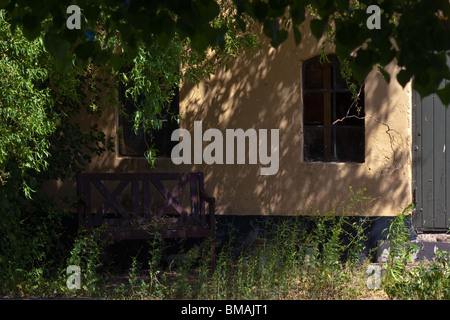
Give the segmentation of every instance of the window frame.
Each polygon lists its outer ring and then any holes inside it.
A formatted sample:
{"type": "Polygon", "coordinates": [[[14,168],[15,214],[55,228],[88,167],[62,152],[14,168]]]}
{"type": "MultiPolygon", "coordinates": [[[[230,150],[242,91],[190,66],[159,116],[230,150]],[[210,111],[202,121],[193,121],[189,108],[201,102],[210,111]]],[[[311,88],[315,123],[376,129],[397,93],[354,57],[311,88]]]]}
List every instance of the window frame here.
{"type": "MultiPolygon", "coordinates": [[[[141,159],[145,159],[144,153],[129,153],[123,150],[122,151],[123,138],[123,121],[125,121],[132,126],[132,121],[127,120],[120,114],[126,110],[116,109],[116,157],[121,158],[141,159]]],[[[167,125],[169,126],[167,136],[165,138],[168,150],[160,150],[157,143],[154,148],[159,150],[155,158],[161,159],[170,158],[171,151],[176,142],[171,142],[171,134],[175,129],[179,128],[179,124],[170,119],[161,119],[162,123],[162,126],[167,125]]],[[[127,103],[133,103],[133,101],[129,101],[125,96],[126,87],[121,82],[118,87],[118,101],[120,105],[119,108],[125,108],[127,103]]],[[[174,90],[174,95],[170,103],[169,108],[170,112],[174,114],[179,114],[179,89],[177,86],[174,90]]],[[[151,148],[152,141],[155,137],[153,133],[154,131],[156,136],[163,130],[150,129],[151,132],[143,133],[143,138],[149,141],[148,148],[151,148]]],[[[138,134],[142,134],[142,132],[138,132],[138,134]]],[[[141,127],[139,130],[143,130],[141,127]]]]}
{"type": "MultiPolygon", "coordinates": [[[[365,162],[366,141],[365,140],[365,109],[364,84],[361,89],[361,93],[359,105],[362,105],[361,125],[332,124],[338,119],[337,94],[351,93],[347,86],[339,87],[339,83],[338,78],[340,74],[340,66],[338,58],[335,54],[327,54],[330,63],[328,63],[331,75],[330,88],[326,88],[323,84],[321,88],[307,88],[306,84],[307,78],[307,64],[317,62],[321,56],[315,56],[304,61],[302,65],[302,93],[301,97],[302,101],[302,163],[353,163],[360,164],[365,162]],[[347,129],[354,129],[359,127],[363,135],[362,144],[362,148],[360,157],[355,157],[351,160],[343,160],[338,158],[337,146],[338,142],[338,131],[342,132],[347,129]],[[330,105],[326,106],[324,101],[323,111],[324,117],[323,124],[305,124],[305,116],[306,110],[304,101],[305,93],[318,93],[323,94],[324,99],[330,99],[330,105]],[[317,156],[318,159],[309,159],[306,154],[305,129],[309,130],[315,128],[324,130],[323,156],[317,156]],[[331,138],[331,144],[327,149],[326,140],[331,138]],[[330,137],[326,138],[325,133],[328,128],[330,137]],[[331,95],[329,98],[325,98],[325,94],[331,95]],[[327,124],[326,118],[329,119],[327,124]],[[330,112],[326,115],[326,111],[330,112]]],[[[325,72],[323,78],[325,79],[325,72]]]]}

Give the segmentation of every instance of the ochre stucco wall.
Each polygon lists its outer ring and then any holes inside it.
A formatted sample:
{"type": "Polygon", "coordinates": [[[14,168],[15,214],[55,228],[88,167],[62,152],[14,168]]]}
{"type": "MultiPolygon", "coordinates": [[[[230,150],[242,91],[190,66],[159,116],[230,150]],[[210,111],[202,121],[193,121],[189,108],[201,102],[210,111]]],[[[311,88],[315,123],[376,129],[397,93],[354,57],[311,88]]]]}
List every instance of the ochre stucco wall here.
{"type": "MultiPolygon", "coordinates": [[[[279,129],[279,169],[276,175],[260,175],[260,165],[215,164],[211,165],[173,165],[171,158],[157,159],[156,168],[151,170],[145,159],[118,158],[112,151],[94,158],[86,171],[93,172],[204,171],[207,191],[216,198],[217,214],[256,215],[305,215],[330,212],[334,207],[341,214],[350,197],[350,185],[354,191],[360,188],[366,188],[366,196],[376,198],[368,207],[366,212],[358,209],[359,213],[376,216],[391,216],[400,213],[411,201],[411,89],[409,84],[404,90],[395,80],[396,67],[393,63],[389,69],[392,81],[389,85],[375,69],[367,78],[365,86],[366,137],[365,163],[303,163],[302,158],[302,85],[301,73],[303,61],[321,53],[321,44],[305,31],[302,43],[297,47],[291,37],[275,51],[267,42],[263,42],[261,49],[247,53],[236,60],[228,69],[220,66],[214,76],[198,85],[183,84],[180,93],[180,111],[183,116],[179,127],[188,129],[193,137],[193,121],[202,121],[203,129],[216,128],[223,132],[225,138],[225,129],[279,129]]],[[[117,114],[112,110],[108,110],[101,119],[95,121],[104,128],[107,135],[115,136],[117,114]]],[[[60,193],[75,193],[73,180],[55,184],[60,193]]]]}

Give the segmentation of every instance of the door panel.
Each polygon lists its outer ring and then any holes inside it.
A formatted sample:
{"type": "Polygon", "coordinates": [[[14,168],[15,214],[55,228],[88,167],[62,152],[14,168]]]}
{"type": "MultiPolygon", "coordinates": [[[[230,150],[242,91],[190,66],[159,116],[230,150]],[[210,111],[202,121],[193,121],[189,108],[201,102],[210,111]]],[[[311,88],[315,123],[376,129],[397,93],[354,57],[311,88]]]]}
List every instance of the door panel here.
{"type": "Polygon", "coordinates": [[[422,99],[417,92],[413,92],[413,173],[414,193],[415,211],[413,217],[415,227],[420,231],[447,231],[450,225],[449,220],[448,208],[450,205],[450,150],[446,150],[450,145],[450,112],[448,108],[443,105],[439,98],[435,95],[431,95],[422,99]]]}

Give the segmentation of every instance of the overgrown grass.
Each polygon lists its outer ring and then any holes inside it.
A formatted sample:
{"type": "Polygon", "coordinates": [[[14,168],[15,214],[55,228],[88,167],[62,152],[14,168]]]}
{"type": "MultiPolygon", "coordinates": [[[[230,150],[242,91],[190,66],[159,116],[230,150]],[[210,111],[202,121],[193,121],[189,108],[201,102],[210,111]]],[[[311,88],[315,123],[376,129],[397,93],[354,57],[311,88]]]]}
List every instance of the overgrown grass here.
{"type": "MultiPolygon", "coordinates": [[[[450,253],[439,252],[433,262],[411,265],[411,257],[415,249],[408,240],[411,231],[405,222],[410,207],[393,220],[388,231],[389,256],[381,282],[382,287],[372,291],[368,287],[368,259],[362,260],[360,254],[364,248],[367,222],[364,218],[356,219],[350,217],[356,207],[360,207],[363,193],[359,192],[354,193],[350,204],[341,209],[345,216],[333,211],[332,215],[286,220],[276,223],[272,222],[265,226],[265,236],[254,240],[252,244],[243,248],[236,248],[233,233],[229,237],[229,241],[219,246],[214,270],[211,269],[210,248],[208,241],[187,245],[177,242],[177,251],[166,241],[158,237],[149,241],[131,256],[130,263],[126,270],[112,268],[108,257],[104,256],[106,244],[96,240],[98,235],[81,232],[75,238],[71,249],[60,255],[64,260],[51,265],[26,263],[30,270],[8,268],[3,268],[2,279],[20,274],[2,283],[0,296],[29,296],[52,297],[58,296],[97,297],[112,299],[390,299],[450,299],[450,253]],[[77,290],[69,290],[66,285],[66,267],[74,264],[81,268],[81,287],[77,290]]],[[[33,249],[37,253],[41,245],[33,249]]],[[[54,253],[44,257],[56,257],[54,253]]]]}
{"type": "MultiPolygon", "coordinates": [[[[304,229],[304,225],[283,223],[275,229],[273,238],[259,239],[254,245],[242,250],[237,254],[235,248],[231,246],[231,241],[224,246],[218,254],[215,269],[210,270],[209,245],[205,243],[171,256],[171,260],[166,268],[157,268],[153,262],[148,268],[139,268],[139,263],[133,258],[129,272],[122,285],[114,288],[105,286],[104,291],[109,297],[138,299],[354,299],[371,295],[365,283],[365,264],[361,264],[359,260],[350,258],[355,250],[360,249],[351,242],[344,243],[342,235],[343,224],[348,223],[347,218],[341,217],[320,217],[311,219],[311,224],[315,225],[312,231],[304,229]]],[[[163,240],[159,239],[161,245],[150,246],[150,256],[159,255],[164,245],[163,240]]]]}
{"type": "MultiPolygon", "coordinates": [[[[286,223],[276,226],[273,237],[257,239],[253,245],[237,253],[230,243],[225,244],[217,255],[215,269],[211,270],[209,250],[209,243],[203,243],[169,256],[164,255],[165,240],[157,238],[147,243],[147,263],[137,256],[132,257],[128,271],[124,274],[110,273],[102,262],[101,253],[103,246],[95,240],[95,235],[79,234],[67,260],[67,265],[78,265],[81,269],[81,288],[77,290],[69,290],[66,286],[67,275],[64,268],[48,282],[46,287],[33,290],[30,285],[28,290],[20,292],[19,295],[60,296],[85,296],[118,299],[354,299],[370,294],[365,285],[364,278],[364,265],[355,259],[349,258],[358,247],[352,242],[343,243],[343,225],[349,222],[343,217],[313,217],[307,229],[303,225],[286,223]]],[[[9,293],[17,295],[17,291],[9,293]]]]}
{"type": "Polygon", "coordinates": [[[413,254],[419,247],[408,240],[412,231],[405,222],[404,217],[413,209],[411,204],[399,215],[394,220],[389,229],[389,235],[387,240],[389,241],[389,254],[386,266],[386,272],[383,281],[383,286],[389,297],[396,299],[450,299],[450,253],[443,251],[437,251],[434,260],[430,261],[422,261],[418,263],[413,263],[413,254]]]}

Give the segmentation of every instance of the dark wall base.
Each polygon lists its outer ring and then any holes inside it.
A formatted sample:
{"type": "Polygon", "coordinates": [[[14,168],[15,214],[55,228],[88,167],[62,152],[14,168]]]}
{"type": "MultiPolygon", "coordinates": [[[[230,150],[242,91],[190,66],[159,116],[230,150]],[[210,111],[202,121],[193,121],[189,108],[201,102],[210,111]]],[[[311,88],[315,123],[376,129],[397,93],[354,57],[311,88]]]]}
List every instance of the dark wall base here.
{"type": "MultiPolygon", "coordinates": [[[[292,226],[297,225],[299,232],[312,232],[314,225],[314,217],[308,216],[255,216],[249,215],[245,216],[229,215],[216,216],[217,225],[216,240],[218,251],[226,244],[231,243],[236,252],[249,248],[257,244],[258,240],[263,239],[272,240],[276,235],[277,229],[283,226],[292,226]]],[[[355,222],[362,225],[365,231],[364,249],[360,254],[360,258],[369,258],[375,262],[376,256],[376,249],[381,241],[386,239],[389,226],[395,217],[346,217],[351,222],[355,222]]],[[[406,221],[412,231],[412,221],[411,216],[408,216],[406,221]]],[[[413,230],[410,239],[414,240],[417,235],[413,230]]],[[[351,232],[352,230],[346,230],[351,232]]]]}

